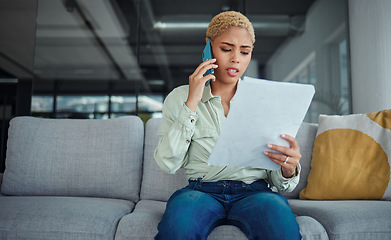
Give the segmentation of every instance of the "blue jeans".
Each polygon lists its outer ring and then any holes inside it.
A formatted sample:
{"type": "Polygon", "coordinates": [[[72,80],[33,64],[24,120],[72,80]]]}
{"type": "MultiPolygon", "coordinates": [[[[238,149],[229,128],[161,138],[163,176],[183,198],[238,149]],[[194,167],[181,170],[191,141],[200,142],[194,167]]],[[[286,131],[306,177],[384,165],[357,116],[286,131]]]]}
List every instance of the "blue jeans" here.
{"type": "Polygon", "coordinates": [[[281,195],[270,190],[267,184],[263,179],[250,184],[246,184],[239,181],[224,181],[212,182],[190,181],[188,186],[175,192],[170,198],[167,203],[166,210],[158,227],[158,233],[155,238],[158,240],[166,239],[173,240],[178,239],[182,240],[189,239],[206,239],[211,231],[216,227],[220,225],[233,225],[238,227],[246,234],[249,239],[287,239],[291,240],[296,239],[301,239],[298,223],[285,198],[281,195]]]}

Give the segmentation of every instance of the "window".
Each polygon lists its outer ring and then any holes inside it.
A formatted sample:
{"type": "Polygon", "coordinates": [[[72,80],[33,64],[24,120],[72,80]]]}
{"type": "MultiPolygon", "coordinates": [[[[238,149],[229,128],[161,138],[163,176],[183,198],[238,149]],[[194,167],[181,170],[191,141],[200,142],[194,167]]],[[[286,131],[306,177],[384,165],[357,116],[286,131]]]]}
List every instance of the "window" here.
{"type": "Polygon", "coordinates": [[[350,100],[350,89],[348,67],[347,40],[342,36],[332,38],[332,40],[327,40],[323,50],[325,51],[319,50],[321,56],[318,56],[313,52],[297,66],[283,81],[310,84],[315,86],[316,92],[311,105],[304,120],[304,121],[316,123],[319,114],[345,115],[351,113],[350,100]],[[318,66],[316,64],[316,59],[320,59],[323,63],[318,66]],[[317,76],[317,71],[321,71],[325,74],[317,76]]]}
{"type": "Polygon", "coordinates": [[[105,119],[135,114],[137,106],[138,104],[138,115],[145,121],[152,117],[161,117],[161,113],[163,104],[163,95],[141,95],[136,98],[136,96],[123,96],[119,95],[113,96],[79,96],[61,95],[56,97],[56,104],[54,104],[54,96],[34,96],[32,100],[32,112],[34,116],[41,116],[61,118],[98,119],[105,119]],[[137,98],[139,102],[135,102],[137,98]]]}
{"type": "MultiPolygon", "coordinates": [[[[307,84],[311,84],[315,86],[316,86],[317,79],[316,76],[316,72],[315,53],[311,53],[293,72],[283,81],[290,82],[307,84]]],[[[319,113],[317,109],[317,104],[314,100],[311,104],[307,113],[304,120],[306,122],[317,122],[318,115],[319,113]]]]}
{"type": "Polygon", "coordinates": [[[53,110],[53,96],[32,96],[32,101],[31,108],[32,112],[37,113],[51,113],[53,110]]]}
{"type": "Polygon", "coordinates": [[[349,76],[348,67],[347,45],[347,43],[346,39],[343,39],[339,44],[338,53],[339,51],[339,61],[340,83],[340,96],[341,114],[348,114],[351,112],[350,101],[349,102],[350,96],[349,76]]]}

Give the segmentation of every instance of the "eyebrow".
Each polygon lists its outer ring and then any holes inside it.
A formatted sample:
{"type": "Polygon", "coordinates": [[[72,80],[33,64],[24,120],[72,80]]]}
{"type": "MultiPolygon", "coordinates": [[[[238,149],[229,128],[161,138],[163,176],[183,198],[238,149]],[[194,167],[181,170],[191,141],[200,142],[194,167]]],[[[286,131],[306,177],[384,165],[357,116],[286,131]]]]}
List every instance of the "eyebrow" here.
{"type": "MultiPolygon", "coordinates": [[[[243,45],[239,47],[242,48],[247,48],[251,49],[253,47],[248,45],[247,45],[243,45]]],[[[233,46],[235,45],[228,42],[223,42],[221,43],[229,46],[233,46]]]]}

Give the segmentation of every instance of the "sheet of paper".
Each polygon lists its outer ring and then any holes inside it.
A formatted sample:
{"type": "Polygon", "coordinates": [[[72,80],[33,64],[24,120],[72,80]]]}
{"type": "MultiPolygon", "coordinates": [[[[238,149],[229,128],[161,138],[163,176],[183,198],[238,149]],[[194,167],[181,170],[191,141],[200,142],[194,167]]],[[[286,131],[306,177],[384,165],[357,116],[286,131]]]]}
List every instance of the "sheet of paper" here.
{"type": "Polygon", "coordinates": [[[289,143],[281,138],[281,134],[287,134],[295,137],[309,107],[315,92],[314,86],[307,84],[303,84],[272,81],[245,77],[240,83],[231,105],[230,110],[220,135],[208,160],[208,165],[227,166],[235,166],[252,167],[275,170],[280,167],[264,155],[268,143],[277,144],[283,146],[289,146],[289,143]]]}

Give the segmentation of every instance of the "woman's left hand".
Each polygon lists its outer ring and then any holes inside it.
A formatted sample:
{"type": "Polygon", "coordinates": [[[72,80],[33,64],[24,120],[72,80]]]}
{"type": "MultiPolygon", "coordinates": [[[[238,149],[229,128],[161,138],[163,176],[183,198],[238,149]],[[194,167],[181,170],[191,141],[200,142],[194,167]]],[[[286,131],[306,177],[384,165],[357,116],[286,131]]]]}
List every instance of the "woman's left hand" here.
{"type": "Polygon", "coordinates": [[[293,176],[300,161],[301,157],[299,145],[294,137],[284,134],[280,136],[289,142],[290,147],[285,147],[273,144],[268,144],[267,147],[271,150],[277,151],[278,153],[269,151],[265,151],[264,154],[270,158],[274,162],[281,166],[282,173],[285,178],[289,178],[293,176]]]}

